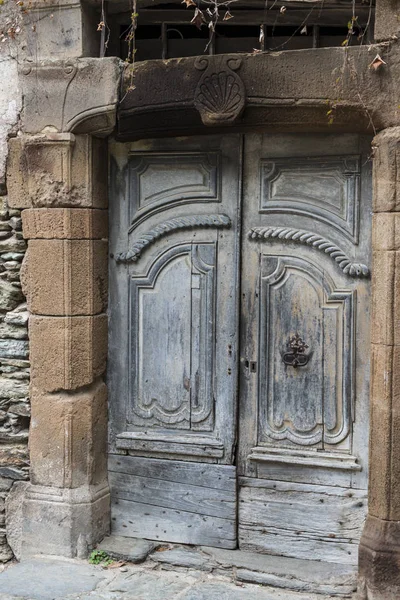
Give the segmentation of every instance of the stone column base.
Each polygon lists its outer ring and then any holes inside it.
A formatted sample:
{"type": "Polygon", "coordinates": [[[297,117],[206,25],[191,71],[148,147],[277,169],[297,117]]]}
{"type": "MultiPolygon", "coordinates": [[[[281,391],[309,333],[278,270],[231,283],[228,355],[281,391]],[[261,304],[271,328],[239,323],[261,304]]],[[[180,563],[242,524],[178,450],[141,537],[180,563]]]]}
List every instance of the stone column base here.
{"type": "Polygon", "coordinates": [[[109,533],[110,525],[110,494],[108,484],[71,489],[48,487],[30,484],[26,490],[23,505],[21,559],[38,554],[55,555],[73,558],[85,558],[91,549],[109,533]]]}
{"type": "Polygon", "coordinates": [[[359,549],[359,573],[358,600],[393,600],[400,597],[400,521],[386,521],[372,516],[368,516],[363,532],[359,549]]]}

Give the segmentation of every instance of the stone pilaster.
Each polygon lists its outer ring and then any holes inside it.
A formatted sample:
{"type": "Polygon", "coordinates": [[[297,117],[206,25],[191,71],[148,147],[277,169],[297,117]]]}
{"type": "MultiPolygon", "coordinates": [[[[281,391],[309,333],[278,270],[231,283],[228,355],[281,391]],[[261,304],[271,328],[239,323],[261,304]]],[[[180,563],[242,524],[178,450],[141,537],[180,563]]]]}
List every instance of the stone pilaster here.
{"type": "Polygon", "coordinates": [[[107,480],[107,390],[103,381],[106,365],[107,343],[107,197],[106,142],[85,134],[53,134],[24,135],[12,140],[9,167],[10,205],[22,207],[23,233],[28,242],[28,248],[21,272],[21,279],[30,315],[29,325],[31,372],[31,403],[32,411],[30,437],[31,484],[24,491],[21,557],[39,553],[61,555],[72,557],[85,555],[109,530],[109,490],[107,480]]]}
{"type": "Polygon", "coordinates": [[[391,600],[400,596],[400,127],[394,127],[385,130],[376,136],[374,143],[373,183],[374,187],[372,308],[371,339],[371,356],[372,364],[371,395],[369,511],[359,550],[359,600],[391,600]]]}

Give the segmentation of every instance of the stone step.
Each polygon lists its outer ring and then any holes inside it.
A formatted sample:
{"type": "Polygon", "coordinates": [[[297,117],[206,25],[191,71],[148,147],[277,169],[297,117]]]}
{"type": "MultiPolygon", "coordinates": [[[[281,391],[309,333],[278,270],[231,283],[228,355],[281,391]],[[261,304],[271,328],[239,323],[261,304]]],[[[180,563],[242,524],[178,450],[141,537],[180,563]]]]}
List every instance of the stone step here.
{"type": "Polygon", "coordinates": [[[154,551],[159,545],[159,543],[142,539],[111,535],[104,538],[102,542],[97,547],[97,549],[105,552],[113,559],[131,562],[136,564],[145,561],[150,552],[154,551]]]}
{"type": "Polygon", "coordinates": [[[355,592],[357,581],[357,568],[353,565],[292,558],[233,550],[205,547],[198,547],[174,544],[162,544],[149,540],[111,535],[103,540],[97,548],[106,552],[111,558],[137,563],[145,561],[147,558],[164,569],[186,569],[202,571],[215,575],[223,575],[240,582],[252,583],[295,592],[341,597],[349,597],[355,592]]]}
{"type": "Polygon", "coordinates": [[[354,566],[335,563],[291,558],[269,555],[265,555],[235,550],[227,550],[207,547],[195,548],[184,546],[174,546],[169,549],[151,553],[150,559],[164,566],[191,568],[216,573],[225,573],[233,576],[236,580],[300,592],[306,592],[334,596],[349,597],[356,590],[357,576],[357,570],[354,566]]]}

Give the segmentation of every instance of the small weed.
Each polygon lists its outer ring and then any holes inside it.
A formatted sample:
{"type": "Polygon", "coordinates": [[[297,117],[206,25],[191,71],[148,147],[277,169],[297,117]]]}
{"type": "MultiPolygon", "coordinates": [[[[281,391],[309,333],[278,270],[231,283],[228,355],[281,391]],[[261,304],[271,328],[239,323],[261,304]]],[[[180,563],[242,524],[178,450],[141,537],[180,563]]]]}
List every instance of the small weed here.
{"type": "Polygon", "coordinates": [[[89,558],[89,563],[95,565],[109,566],[113,563],[113,559],[111,559],[109,555],[104,551],[100,550],[93,550],[90,555],[89,558]]]}

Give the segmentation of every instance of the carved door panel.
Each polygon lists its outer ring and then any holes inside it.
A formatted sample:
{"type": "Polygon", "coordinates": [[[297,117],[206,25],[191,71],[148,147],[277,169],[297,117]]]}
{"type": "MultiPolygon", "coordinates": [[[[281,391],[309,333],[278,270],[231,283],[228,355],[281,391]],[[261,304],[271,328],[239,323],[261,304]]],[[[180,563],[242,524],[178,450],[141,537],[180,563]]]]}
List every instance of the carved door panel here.
{"type": "Polygon", "coordinates": [[[111,226],[110,243],[110,344],[108,377],[110,394],[110,480],[112,491],[112,526],[115,534],[231,548],[236,546],[236,469],[233,465],[236,434],[236,381],[238,313],[239,186],[241,137],[237,136],[211,136],[205,139],[191,138],[111,145],[112,188],[110,215],[111,226]]]}
{"type": "Polygon", "coordinates": [[[241,355],[238,471],[241,485],[239,507],[239,544],[244,549],[297,557],[321,559],[336,562],[356,562],[358,541],[366,511],[368,420],[368,391],[370,220],[371,177],[368,156],[369,141],[357,136],[326,136],[249,135],[245,140],[241,302],[241,355]]]}

